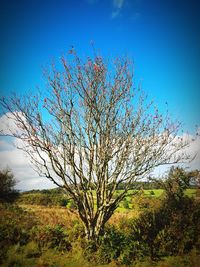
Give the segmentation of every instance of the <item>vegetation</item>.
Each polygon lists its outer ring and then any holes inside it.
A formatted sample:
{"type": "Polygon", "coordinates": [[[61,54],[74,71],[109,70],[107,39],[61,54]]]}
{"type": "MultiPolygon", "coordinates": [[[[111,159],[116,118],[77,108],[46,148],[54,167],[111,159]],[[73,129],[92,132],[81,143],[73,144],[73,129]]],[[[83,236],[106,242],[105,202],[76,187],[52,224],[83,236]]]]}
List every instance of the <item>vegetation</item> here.
{"type": "Polygon", "coordinates": [[[69,197],[68,196],[64,191],[59,189],[60,188],[54,188],[56,189],[44,190],[33,190],[26,192],[21,193],[17,201],[19,203],[38,205],[49,206],[61,206],[65,207],[70,201],[69,197]]]}
{"type": "Polygon", "coordinates": [[[105,226],[105,233],[99,241],[98,245],[94,242],[86,242],[85,237],[84,226],[75,207],[74,209],[58,205],[54,206],[33,204],[25,204],[26,198],[23,197],[34,194],[49,195],[59,195],[63,197],[63,192],[58,189],[54,189],[49,191],[23,193],[15,203],[0,203],[0,266],[25,267],[33,266],[40,267],[44,266],[53,267],[65,267],[114,266],[139,266],[143,267],[148,266],[166,267],[177,266],[191,266],[198,267],[200,260],[200,203],[197,197],[199,188],[186,190],[194,176],[180,168],[172,168],[169,173],[168,177],[162,183],[164,189],[148,190],[142,190],[136,195],[129,196],[116,211],[105,226]]]}
{"type": "Polygon", "coordinates": [[[183,152],[188,144],[188,140],[177,137],[180,130],[180,123],[169,118],[168,112],[161,114],[153,102],[148,100],[144,92],[133,84],[133,64],[128,58],[118,58],[110,61],[99,56],[94,52],[94,58],[81,59],[74,49],[70,49],[68,57],[61,57],[61,63],[57,69],[54,64],[47,74],[48,90],[43,95],[37,92],[33,95],[21,97],[15,95],[8,98],[0,98],[0,104],[4,112],[16,127],[11,127],[6,133],[10,136],[18,138],[20,147],[28,156],[40,175],[46,177],[59,187],[64,189],[73,200],[73,204],[77,209],[84,226],[86,239],[95,241],[97,243],[104,234],[105,226],[119,205],[123,201],[123,207],[128,208],[127,198],[130,189],[138,189],[133,187],[134,183],[150,173],[154,168],[161,165],[182,162],[190,157],[183,152]]]}
{"type": "Polygon", "coordinates": [[[15,199],[18,195],[18,193],[14,188],[16,184],[16,181],[12,172],[7,168],[8,169],[0,170],[0,201],[2,201],[11,202],[15,200],[15,199]]]}

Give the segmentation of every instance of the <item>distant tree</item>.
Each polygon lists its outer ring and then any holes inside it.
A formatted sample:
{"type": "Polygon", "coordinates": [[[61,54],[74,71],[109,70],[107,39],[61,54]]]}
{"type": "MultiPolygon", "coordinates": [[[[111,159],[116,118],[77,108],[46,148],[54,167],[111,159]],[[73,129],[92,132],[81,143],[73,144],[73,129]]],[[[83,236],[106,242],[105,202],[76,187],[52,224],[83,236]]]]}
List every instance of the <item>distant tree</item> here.
{"type": "Polygon", "coordinates": [[[17,192],[14,187],[15,187],[16,183],[16,179],[14,177],[13,173],[7,168],[8,169],[0,170],[0,201],[13,201],[17,195],[17,192]]]}
{"type": "Polygon", "coordinates": [[[172,166],[169,171],[168,175],[164,181],[161,180],[159,181],[158,182],[165,191],[166,194],[168,199],[175,199],[179,201],[184,197],[184,193],[186,189],[190,187],[192,183],[197,181],[197,179],[199,176],[199,171],[195,170],[196,171],[187,171],[182,168],[178,167],[172,166]]]}
{"type": "Polygon", "coordinates": [[[132,62],[126,58],[116,58],[112,62],[94,54],[94,58],[88,57],[85,61],[78,57],[75,50],[71,49],[68,57],[61,57],[61,65],[57,68],[54,64],[47,75],[48,90],[43,94],[38,92],[33,95],[26,95],[22,98],[15,95],[9,98],[0,100],[0,104],[4,112],[16,125],[15,129],[11,128],[9,135],[20,139],[22,144],[20,148],[27,153],[39,174],[46,177],[59,187],[64,188],[73,199],[85,228],[85,233],[88,240],[97,240],[104,231],[104,226],[120,203],[126,196],[133,183],[151,172],[155,167],[165,164],[177,163],[188,159],[187,155],[179,152],[188,145],[188,141],[177,136],[180,129],[180,123],[171,121],[167,113],[162,115],[152,101],[149,102],[144,92],[133,85],[133,69],[132,62]],[[115,198],[115,193],[120,184],[125,185],[115,198]]]}

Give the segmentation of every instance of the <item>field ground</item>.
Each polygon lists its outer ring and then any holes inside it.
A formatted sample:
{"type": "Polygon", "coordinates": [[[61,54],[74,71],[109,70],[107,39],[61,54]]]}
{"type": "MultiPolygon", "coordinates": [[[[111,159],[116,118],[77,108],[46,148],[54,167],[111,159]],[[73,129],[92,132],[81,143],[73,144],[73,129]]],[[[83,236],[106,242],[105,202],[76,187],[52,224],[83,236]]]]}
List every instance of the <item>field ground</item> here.
{"type": "MultiPolygon", "coordinates": [[[[28,204],[19,201],[18,205],[5,207],[0,204],[0,248],[0,258],[7,256],[6,260],[3,260],[0,266],[5,267],[117,267],[124,266],[113,260],[111,263],[102,265],[94,264],[94,262],[86,260],[82,246],[81,232],[83,232],[83,227],[78,216],[77,211],[73,208],[66,208],[66,206],[51,206],[28,204]],[[6,237],[7,242],[1,238],[3,233],[6,237]],[[61,236],[64,243],[57,243],[61,236]],[[72,244],[72,247],[69,246],[68,241],[72,244]],[[4,252],[7,245],[8,251],[4,252]],[[65,236],[67,232],[67,242],[65,236]],[[27,237],[30,240],[27,242],[27,237]]],[[[134,192],[130,190],[130,194],[120,205],[109,221],[109,225],[115,227],[121,225],[129,219],[137,219],[143,211],[158,207],[164,191],[160,189],[144,190],[142,195],[130,196],[134,192]]],[[[194,249],[188,253],[181,256],[170,256],[156,262],[152,261],[148,258],[144,258],[142,262],[138,261],[129,267],[144,267],[200,267],[200,253],[194,249]]],[[[190,197],[196,197],[196,189],[187,189],[185,194],[190,197]]],[[[33,197],[38,197],[37,193],[31,193],[33,197]]],[[[28,200],[28,193],[26,197],[28,200]]]]}
{"type": "MultiPolygon", "coordinates": [[[[60,206],[60,200],[62,201],[62,206],[65,206],[69,208],[73,208],[73,204],[71,200],[67,201],[65,204],[67,197],[65,194],[51,194],[35,192],[28,192],[20,195],[18,202],[20,204],[32,204],[48,206],[56,206],[56,205],[60,206]],[[61,198],[60,199],[58,202],[57,198],[61,198]]],[[[134,197],[136,193],[140,192],[136,190],[129,190],[128,195],[124,200],[125,201],[122,201],[117,209],[117,211],[122,212],[127,212],[127,210],[132,210],[135,199],[134,197]]],[[[142,193],[144,197],[155,199],[162,197],[164,190],[162,189],[148,189],[150,190],[145,189],[142,193]]],[[[196,189],[186,189],[186,190],[185,194],[190,197],[195,197],[196,195],[196,189]]],[[[120,190],[116,190],[116,195],[120,193],[120,190]]]]}
{"type": "MultiPolygon", "coordinates": [[[[117,211],[123,212],[127,212],[128,209],[129,211],[133,210],[134,196],[134,190],[129,190],[129,192],[130,196],[128,196],[124,199],[127,201],[127,205],[125,202],[120,203],[119,208],[118,206],[117,211]],[[133,198],[133,202],[132,200],[133,198]]],[[[145,198],[146,197],[156,199],[162,197],[164,190],[162,189],[146,189],[144,190],[143,190],[145,198]]],[[[189,197],[196,197],[196,189],[186,189],[185,194],[186,195],[189,197]]],[[[118,194],[120,190],[118,190],[117,192],[118,194]]]]}
{"type": "MultiPolygon", "coordinates": [[[[118,267],[124,265],[119,265],[114,261],[108,264],[101,265],[96,265],[87,261],[84,257],[83,252],[80,246],[80,240],[74,241],[73,249],[67,252],[56,250],[53,248],[43,248],[42,253],[38,253],[38,247],[36,243],[32,241],[25,245],[19,246],[19,244],[11,246],[7,253],[8,257],[6,262],[1,264],[2,267],[118,267]]],[[[28,221],[38,221],[40,226],[56,227],[57,225],[61,225],[67,229],[72,229],[76,226],[76,222],[79,221],[76,211],[71,211],[63,207],[49,207],[34,205],[29,205],[21,204],[20,207],[23,211],[28,212],[29,216],[28,221]]],[[[186,267],[184,266],[193,267],[200,267],[200,256],[195,250],[182,257],[178,256],[169,257],[157,262],[153,262],[149,259],[143,261],[129,266],[142,267],[186,267]]],[[[130,209],[127,211],[122,213],[118,211],[113,215],[110,222],[116,225],[125,218],[131,218],[139,216],[137,212],[130,209]]],[[[1,214],[5,217],[11,218],[12,211],[4,212],[1,208],[1,214]]]]}
{"type": "MultiPolygon", "coordinates": [[[[78,215],[76,211],[68,208],[67,209],[63,207],[48,207],[39,205],[19,204],[19,206],[26,210],[33,212],[40,221],[45,224],[55,225],[58,224],[63,224],[67,226],[71,226],[73,220],[79,220],[78,215]]],[[[110,223],[115,223],[124,218],[138,218],[139,214],[141,213],[141,209],[137,204],[134,208],[133,205],[134,200],[132,201],[133,197],[129,196],[125,199],[128,201],[128,208],[123,206],[123,201],[116,210],[114,214],[110,219],[110,223]]],[[[154,189],[152,190],[144,190],[144,196],[149,198],[149,196],[151,200],[161,197],[164,191],[163,189],[154,189]],[[154,194],[152,196],[152,192],[153,190],[154,194]]],[[[187,189],[185,193],[187,196],[191,197],[195,197],[196,195],[196,189],[187,189]]],[[[130,194],[134,193],[132,192],[134,191],[130,190],[130,194]]],[[[152,202],[152,206],[156,203],[152,202]]]]}
{"type": "MultiPolygon", "coordinates": [[[[149,196],[160,197],[164,192],[164,190],[162,189],[144,189],[143,192],[144,190],[144,194],[145,196],[149,196]],[[153,191],[153,195],[152,193],[153,191]]],[[[188,188],[190,189],[186,189],[185,194],[189,196],[190,197],[194,196],[195,198],[196,192],[197,190],[193,188],[188,188]]],[[[134,190],[129,190],[130,194],[133,194],[134,192],[134,190]]],[[[121,190],[116,191],[118,192],[121,190]]]]}

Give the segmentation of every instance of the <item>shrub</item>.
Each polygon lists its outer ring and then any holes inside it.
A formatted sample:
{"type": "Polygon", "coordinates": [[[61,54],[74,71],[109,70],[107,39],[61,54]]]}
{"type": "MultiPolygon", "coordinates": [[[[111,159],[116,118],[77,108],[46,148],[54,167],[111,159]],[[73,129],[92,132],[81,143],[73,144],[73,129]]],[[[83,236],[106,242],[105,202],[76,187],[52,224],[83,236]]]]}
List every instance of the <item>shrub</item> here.
{"type": "Polygon", "coordinates": [[[72,210],[75,210],[77,207],[73,199],[72,199],[68,202],[67,207],[68,208],[72,210]]]}
{"type": "Polygon", "coordinates": [[[81,239],[85,236],[84,227],[80,220],[76,219],[74,219],[73,221],[72,219],[72,225],[71,227],[68,231],[68,237],[70,241],[71,242],[75,242],[80,239],[81,243],[82,241],[81,239]]]}
{"type": "Polygon", "coordinates": [[[26,257],[27,258],[36,258],[40,257],[42,253],[40,249],[39,248],[38,244],[34,241],[29,242],[26,246],[23,247],[23,253],[26,257]]]}
{"type": "Polygon", "coordinates": [[[35,241],[36,240],[38,243],[40,248],[41,247],[53,248],[64,251],[69,251],[71,248],[72,247],[68,239],[68,235],[66,230],[64,229],[62,225],[51,226],[47,225],[47,226],[37,228],[37,227],[33,229],[32,235],[35,241]]]}
{"type": "Polygon", "coordinates": [[[122,204],[125,209],[129,209],[129,203],[127,199],[126,198],[124,199],[122,204]]]}
{"type": "Polygon", "coordinates": [[[174,210],[168,215],[170,220],[169,224],[165,228],[162,235],[162,248],[166,256],[167,255],[181,255],[189,252],[195,247],[199,247],[200,241],[200,207],[198,203],[191,199],[185,198],[182,202],[180,209],[175,211],[174,210]]]}
{"type": "Polygon", "coordinates": [[[61,206],[65,207],[68,204],[69,200],[68,200],[66,195],[64,195],[62,191],[54,191],[56,192],[49,190],[44,190],[40,191],[32,191],[19,194],[18,203],[29,204],[33,205],[52,206],[61,206]]]}
{"type": "Polygon", "coordinates": [[[8,169],[3,169],[5,170],[0,170],[0,202],[12,202],[18,197],[18,193],[14,188],[16,184],[16,181],[12,172],[8,169]]]}
{"type": "Polygon", "coordinates": [[[1,212],[0,221],[0,262],[4,259],[8,249],[11,246],[18,244],[22,246],[28,243],[30,239],[31,234],[31,230],[35,224],[36,225],[37,225],[37,221],[33,215],[15,205],[7,204],[3,204],[5,205],[0,205],[0,214],[1,212]]]}
{"type": "Polygon", "coordinates": [[[67,199],[61,198],[59,201],[59,205],[63,207],[66,207],[69,201],[67,199]]]}
{"type": "Polygon", "coordinates": [[[87,243],[85,243],[84,251],[84,255],[86,259],[97,264],[107,264],[114,260],[115,262],[121,254],[126,248],[126,236],[119,230],[116,227],[109,225],[106,228],[104,236],[100,238],[100,240],[98,246],[95,242],[91,241],[87,243]]]}
{"type": "Polygon", "coordinates": [[[151,196],[154,196],[155,194],[153,190],[151,190],[150,193],[151,196]]]}
{"type": "Polygon", "coordinates": [[[156,210],[150,210],[144,211],[138,219],[132,221],[129,228],[131,229],[132,243],[133,248],[136,249],[138,255],[142,255],[143,257],[150,256],[153,261],[161,257],[173,255],[181,255],[189,252],[195,247],[199,248],[200,240],[200,206],[194,199],[183,196],[180,201],[170,198],[170,202],[167,197],[163,201],[161,206],[156,210]],[[134,246],[138,243],[138,246],[134,246]]]}

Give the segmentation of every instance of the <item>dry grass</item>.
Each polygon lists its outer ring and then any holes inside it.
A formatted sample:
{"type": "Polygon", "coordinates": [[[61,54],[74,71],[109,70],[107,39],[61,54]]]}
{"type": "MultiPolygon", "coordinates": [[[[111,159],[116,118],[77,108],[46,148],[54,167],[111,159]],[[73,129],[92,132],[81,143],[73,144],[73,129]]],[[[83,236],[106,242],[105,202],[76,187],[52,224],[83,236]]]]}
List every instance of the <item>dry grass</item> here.
{"type": "Polygon", "coordinates": [[[24,205],[18,205],[22,208],[34,214],[37,219],[41,224],[46,225],[54,226],[59,224],[64,226],[69,227],[73,226],[73,221],[75,220],[79,220],[78,214],[76,211],[72,211],[63,207],[47,207],[35,205],[28,205],[22,204],[24,205]]]}
{"type": "Polygon", "coordinates": [[[122,212],[118,211],[117,210],[109,220],[109,223],[114,225],[118,225],[122,220],[123,222],[123,219],[134,219],[138,218],[141,212],[137,209],[133,210],[130,210],[122,212]]]}
{"type": "MultiPolygon", "coordinates": [[[[54,206],[56,207],[50,207],[35,205],[20,204],[19,206],[23,209],[34,214],[34,217],[43,225],[47,225],[54,226],[59,224],[69,228],[73,227],[73,222],[76,220],[80,220],[78,213],[74,209],[73,211],[63,207],[54,206]]],[[[138,208],[133,210],[129,210],[121,212],[120,211],[116,211],[110,219],[109,222],[111,224],[118,225],[119,222],[123,221],[123,219],[138,218],[141,212],[138,208]]]]}
{"type": "MultiPolygon", "coordinates": [[[[23,209],[33,213],[39,222],[44,225],[52,225],[52,226],[60,224],[68,227],[73,225],[73,221],[76,220],[80,220],[79,217],[78,212],[74,210],[73,211],[68,209],[64,207],[57,207],[59,206],[51,207],[47,207],[43,206],[35,205],[20,204],[19,206],[23,209]]],[[[111,218],[110,217],[109,223],[114,224],[118,224],[121,220],[129,218],[138,218],[141,212],[138,208],[134,210],[128,210],[123,212],[117,211],[115,212],[111,218]]]]}

